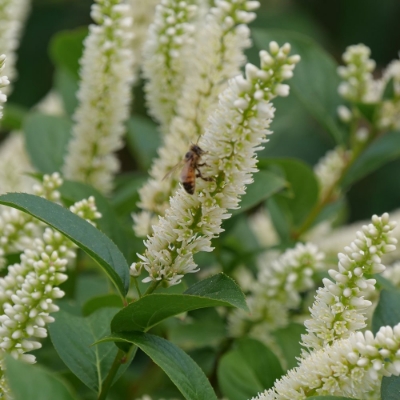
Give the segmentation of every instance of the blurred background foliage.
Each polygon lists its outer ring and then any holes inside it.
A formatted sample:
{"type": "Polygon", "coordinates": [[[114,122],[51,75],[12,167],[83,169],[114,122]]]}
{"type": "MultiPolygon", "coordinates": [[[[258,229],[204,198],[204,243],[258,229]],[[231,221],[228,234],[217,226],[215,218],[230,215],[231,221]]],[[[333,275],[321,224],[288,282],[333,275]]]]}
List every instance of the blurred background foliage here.
{"type": "MultiPolygon", "coordinates": [[[[363,43],[372,49],[372,58],[376,60],[379,71],[398,55],[400,47],[400,34],[398,28],[398,19],[400,15],[400,2],[396,0],[339,0],[333,1],[301,0],[261,0],[262,5],[258,13],[258,19],[251,25],[255,28],[287,30],[312,37],[338,62],[347,45],[363,43]]],[[[39,101],[52,87],[55,76],[54,66],[49,55],[49,45],[54,33],[87,25],[90,21],[89,11],[92,0],[33,0],[32,10],[19,51],[18,65],[19,77],[8,103],[25,108],[29,108],[39,101]]],[[[277,117],[272,128],[275,133],[261,157],[296,157],[313,165],[334,144],[329,136],[304,108],[295,97],[291,96],[287,99],[280,100],[277,106],[277,117]]],[[[349,211],[349,221],[369,218],[371,214],[391,210],[400,206],[400,185],[393,185],[393,177],[400,173],[400,161],[393,161],[357,183],[348,193],[349,211]]],[[[121,157],[123,161],[123,168],[127,171],[145,166],[138,160],[133,160],[127,151],[123,151],[121,157]]],[[[146,116],[142,92],[140,86],[136,89],[133,113],[146,116]]],[[[249,59],[255,61],[256,52],[253,48],[249,53],[249,59]]]]}

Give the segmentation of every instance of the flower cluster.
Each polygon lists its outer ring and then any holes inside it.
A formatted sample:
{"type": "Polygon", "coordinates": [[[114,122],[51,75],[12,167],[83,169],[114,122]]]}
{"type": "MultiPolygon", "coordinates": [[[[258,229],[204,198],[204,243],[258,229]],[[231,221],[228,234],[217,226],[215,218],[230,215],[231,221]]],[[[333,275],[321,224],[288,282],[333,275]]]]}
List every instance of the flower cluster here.
{"type": "Polygon", "coordinates": [[[314,395],[324,395],[343,396],[360,399],[371,398],[378,399],[382,376],[400,376],[400,354],[398,350],[400,346],[400,323],[393,328],[389,327],[381,327],[375,337],[371,331],[353,333],[346,339],[337,340],[332,344],[314,352],[300,362],[299,366],[289,371],[283,378],[276,382],[273,388],[258,395],[252,400],[301,400],[314,395]]]}
{"type": "Polygon", "coordinates": [[[183,55],[186,47],[191,41],[195,28],[194,23],[198,7],[194,4],[194,0],[185,1],[177,0],[162,0],[161,4],[157,5],[154,21],[150,27],[147,40],[144,47],[143,73],[147,81],[145,88],[147,101],[151,115],[161,124],[161,130],[166,132],[175,107],[177,98],[179,97],[186,57],[183,55]]]}
{"type": "MultiPolygon", "coordinates": [[[[354,104],[361,103],[372,104],[377,106],[373,121],[377,129],[400,129],[400,60],[395,60],[390,63],[384,72],[382,78],[378,79],[373,78],[373,74],[375,67],[375,63],[370,57],[371,50],[366,45],[358,44],[360,45],[349,46],[343,56],[343,59],[346,65],[338,68],[338,72],[343,80],[339,87],[339,93],[345,99],[354,104]],[[389,94],[385,94],[386,88],[390,88],[389,94]]],[[[339,117],[345,122],[350,122],[355,115],[353,111],[344,106],[339,106],[338,111],[339,117]]]]}
{"type": "MultiPolygon", "coordinates": [[[[354,232],[362,229],[362,227],[370,222],[369,220],[358,221],[347,225],[333,228],[331,223],[326,220],[317,225],[306,234],[307,240],[314,243],[330,258],[336,257],[338,253],[354,239],[354,232]]],[[[388,265],[400,259],[400,252],[398,248],[392,252],[385,254],[383,257],[384,264],[388,265]]],[[[397,225],[400,224],[400,210],[395,210],[390,213],[390,220],[396,223],[397,225]]],[[[395,229],[391,234],[400,242],[400,229],[395,229]]]]}
{"type": "Polygon", "coordinates": [[[97,219],[101,218],[101,213],[97,209],[95,202],[95,198],[91,195],[88,199],[84,199],[75,203],[75,204],[70,207],[70,211],[82,218],[95,225],[93,221],[97,219]]]}
{"type": "MultiPolygon", "coordinates": [[[[30,363],[35,363],[35,356],[26,353],[41,347],[42,345],[36,340],[47,336],[45,325],[54,321],[50,313],[57,312],[59,308],[53,301],[64,296],[64,292],[57,287],[67,279],[65,272],[67,263],[70,259],[75,257],[74,245],[60,233],[50,228],[46,228],[41,236],[31,239],[31,245],[24,250],[20,257],[20,263],[9,266],[7,275],[0,279],[0,303],[2,311],[0,318],[0,379],[3,378],[4,366],[2,362],[4,353],[9,353],[15,358],[30,363]]],[[[87,200],[83,200],[70,207],[71,211],[85,219],[90,220],[100,217],[95,205],[93,196],[87,200]]]]}
{"type": "Polygon", "coordinates": [[[333,197],[337,196],[339,190],[335,187],[341,177],[349,161],[350,155],[349,151],[344,150],[340,145],[334,149],[327,152],[324,157],[319,160],[318,164],[314,167],[314,171],[319,183],[320,189],[320,198],[323,199],[328,196],[333,197]]]}
{"type": "MultiPolygon", "coordinates": [[[[32,239],[37,236],[40,223],[31,216],[16,209],[4,207],[0,217],[0,266],[4,268],[5,262],[4,255],[17,252],[21,252],[32,245],[32,239]]],[[[62,180],[58,172],[51,175],[44,175],[41,184],[35,184],[33,187],[33,193],[48,200],[57,202],[60,198],[60,194],[57,189],[62,185],[62,180]]]]}
{"type": "MultiPolygon", "coordinates": [[[[7,57],[7,64],[5,68],[5,74],[9,79],[10,81],[14,81],[16,77],[15,62],[16,64],[16,51],[18,47],[20,38],[24,24],[30,9],[30,0],[2,0],[0,3],[0,54],[5,54],[7,57]]],[[[6,94],[10,91],[11,87],[9,85],[6,94]]]]}
{"type": "Polygon", "coordinates": [[[379,128],[384,129],[400,129],[400,60],[395,60],[390,63],[386,69],[383,74],[383,80],[385,85],[392,85],[393,89],[392,97],[387,99],[383,99],[381,107],[379,111],[378,120],[379,128]]]}
{"type": "Polygon", "coordinates": [[[140,255],[141,261],[131,266],[131,274],[138,276],[143,266],[149,275],[144,281],[163,281],[169,285],[177,284],[186,273],[191,273],[199,270],[193,259],[194,254],[200,251],[211,251],[211,240],[220,234],[222,221],[231,215],[226,210],[239,208],[240,195],[245,193],[245,186],[252,182],[252,174],[257,171],[256,151],[262,148],[261,144],[266,141],[266,135],[271,133],[268,129],[274,114],[274,109],[269,101],[277,96],[286,96],[289,92],[289,86],[281,83],[292,76],[295,65],[300,59],[298,55],[290,56],[290,45],[286,44],[281,47],[275,42],[270,42],[270,52],[260,51],[261,69],[247,63],[244,77],[240,75],[230,81],[227,89],[220,94],[218,106],[209,118],[209,124],[198,145],[205,151],[203,174],[213,181],[198,180],[195,195],[189,195],[181,186],[170,200],[170,207],[154,228],[154,233],[145,243],[147,249],[144,255],[140,255]]]}
{"type": "Polygon", "coordinates": [[[195,143],[204,131],[207,119],[211,111],[217,104],[219,95],[226,87],[228,80],[240,74],[240,68],[245,62],[244,49],[250,46],[250,31],[246,24],[250,23],[255,17],[253,10],[259,6],[259,2],[243,0],[235,1],[218,1],[197,24],[196,32],[193,39],[194,43],[187,51],[186,71],[176,105],[175,115],[172,119],[162,147],[158,150],[159,158],[155,160],[150,172],[151,178],[140,191],[140,205],[143,215],[134,216],[136,233],[151,234],[152,214],[163,215],[169,206],[169,198],[176,190],[178,182],[173,176],[163,180],[164,176],[181,160],[191,142],[195,143]]]}
{"type": "Polygon", "coordinates": [[[343,80],[338,89],[341,96],[346,99],[353,102],[359,102],[372,103],[378,101],[380,93],[380,85],[377,85],[373,79],[372,72],[374,71],[376,64],[370,57],[371,52],[369,48],[363,44],[348,46],[343,56],[343,60],[346,65],[338,67],[338,73],[343,80]]]}
{"type": "Polygon", "coordinates": [[[397,224],[389,220],[389,214],[384,214],[380,217],[373,215],[371,224],[362,226],[362,231],[357,232],[357,237],[349,246],[345,247],[344,252],[338,254],[339,259],[338,270],[332,269],[328,271],[332,281],[326,277],[323,281],[324,286],[317,291],[314,304],[310,310],[312,319],[305,322],[308,333],[302,337],[303,344],[310,351],[321,348],[332,343],[337,339],[350,337],[351,332],[357,331],[365,327],[365,310],[371,305],[370,301],[364,299],[363,294],[374,289],[375,279],[367,278],[372,274],[384,272],[385,267],[381,262],[381,255],[393,251],[396,247],[397,240],[392,236],[392,231],[397,224]]]}
{"type": "Polygon", "coordinates": [[[133,82],[133,53],[131,48],[132,34],[129,4],[125,4],[120,0],[96,0],[96,4],[92,6],[92,18],[98,24],[89,26],[89,33],[84,43],[84,51],[81,61],[81,83],[77,96],[80,103],[74,116],[75,124],[73,130],[73,135],[65,162],[64,171],[66,177],[91,184],[104,193],[108,193],[112,188],[113,175],[119,170],[119,162],[113,153],[122,146],[121,138],[124,132],[124,122],[128,116],[131,97],[131,86],[133,82]]]}
{"type": "Polygon", "coordinates": [[[3,108],[3,104],[7,101],[7,97],[5,93],[3,93],[5,87],[9,86],[9,81],[7,76],[3,75],[4,73],[5,61],[6,57],[3,53],[0,56],[0,120],[3,116],[2,112],[3,108]]]}
{"type": "Polygon", "coordinates": [[[250,310],[250,315],[240,310],[233,312],[230,317],[230,325],[231,333],[235,336],[243,335],[246,327],[250,327],[261,324],[264,331],[267,332],[287,325],[288,321],[288,310],[298,308],[301,302],[301,293],[314,287],[314,282],[312,277],[315,272],[322,269],[324,265],[322,261],[324,258],[324,254],[320,252],[316,246],[310,243],[304,244],[298,243],[295,248],[288,250],[271,263],[260,261],[258,266],[259,270],[256,281],[253,285],[252,294],[247,298],[250,310]]]}

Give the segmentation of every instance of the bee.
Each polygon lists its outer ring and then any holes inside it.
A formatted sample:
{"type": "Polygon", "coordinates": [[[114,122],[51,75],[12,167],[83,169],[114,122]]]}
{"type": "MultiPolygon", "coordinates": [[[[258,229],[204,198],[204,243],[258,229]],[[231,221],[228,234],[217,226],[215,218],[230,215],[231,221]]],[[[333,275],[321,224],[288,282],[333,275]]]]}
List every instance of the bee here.
{"type": "Polygon", "coordinates": [[[213,181],[213,178],[203,176],[201,172],[200,167],[205,166],[207,163],[200,163],[202,155],[204,155],[206,152],[200,148],[197,144],[191,144],[189,151],[185,155],[184,159],[173,168],[164,178],[164,179],[178,167],[183,164],[180,176],[180,180],[184,188],[187,193],[193,195],[195,191],[195,186],[196,176],[206,181],[213,181]]]}

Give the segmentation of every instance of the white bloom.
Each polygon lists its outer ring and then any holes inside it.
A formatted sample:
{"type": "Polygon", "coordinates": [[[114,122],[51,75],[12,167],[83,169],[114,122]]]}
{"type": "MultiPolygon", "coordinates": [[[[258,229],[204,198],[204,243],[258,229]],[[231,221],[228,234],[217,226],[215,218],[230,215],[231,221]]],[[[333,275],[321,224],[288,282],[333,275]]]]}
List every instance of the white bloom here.
{"type": "Polygon", "coordinates": [[[380,129],[389,130],[400,130],[400,99],[394,100],[383,101],[380,109],[377,124],[380,129]]]}
{"type": "Polygon", "coordinates": [[[338,195],[339,189],[333,190],[338,181],[341,177],[350,159],[351,153],[339,146],[334,149],[327,152],[323,158],[321,158],[314,168],[314,171],[319,183],[320,189],[320,197],[324,199],[327,195],[334,196],[338,195]]]}
{"type": "Polygon", "coordinates": [[[113,175],[119,170],[119,164],[114,152],[122,146],[122,136],[124,132],[124,122],[129,114],[129,106],[131,98],[131,86],[133,82],[133,53],[131,49],[132,32],[130,27],[131,21],[129,6],[118,0],[96,0],[96,4],[92,5],[92,17],[97,24],[89,26],[89,34],[85,40],[84,52],[81,61],[81,82],[78,94],[79,105],[74,116],[75,124],[73,130],[73,135],[65,162],[64,171],[66,177],[91,184],[104,193],[108,193],[112,188],[113,175]]]}
{"type": "MultiPolygon", "coordinates": [[[[46,227],[40,238],[31,238],[32,244],[23,251],[20,257],[20,263],[9,266],[7,275],[0,279],[0,307],[3,311],[0,316],[0,379],[3,378],[4,364],[1,362],[5,353],[9,353],[15,358],[30,363],[35,363],[35,356],[26,353],[41,347],[40,342],[36,340],[47,336],[46,325],[55,319],[49,314],[60,310],[53,301],[64,296],[64,292],[57,287],[67,279],[65,271],[69,259],[75,257],[75,245],[60,233],[46,227]]],[[[88,220],[99,217],[93,198],[76,203],[71,209],[76,214],[88,220]]]]}
{"type": "Polygon", "coordinates": [[[323,268],[323,264],[324,254],[320,252],[316,246],[310,243],[304,244],[298,243],[295,248],[289,249],[278,258],[271,263],[259,261],[258,267],[259,271],[256,282],[253,285],[251,294],[248,300],[250,311],[250,315],[242,311],[234,311],[230,317],[230,324],[231,334],[236,335],[242,335],[247,332],[242,329],[247,327],[247,331],[252,330],[257,325],[262,324],[264,330],[271,331],[278,328],[286,326],[288,322],[288,314],[289,310],[298,308],[301,302],[300,294],[314,287],[314,283],[312,277],[315,272],[323,268]]]}
{"type": "Polygon", "coordinates": [[[163,177],[180,161],[187,150],[191,142],[195,143],[204,131],[209,114],[217,106],[218,96],[226,87],[228,80],[240,73],[240,67],[245,63],[244,49],[250,46],[250,33],[246,23],[255,18],[255,14],[248,9],[254,9],[258,3],[240,0],[235,2],[231,1],[217,2],[205,17],[198,22],[193,44],[187,49],[186,74],[176,105],[176,115],[172,119],[162,147],[158,150],[159,158],[155,160],[150,172],[151,178],[139,192],[140,196],[139,206],[144,210],[160,215],[164,214],[169,205],[169,198],[174,192],[178,184],[177,180],[172,176],[163,181],[163,177]]]}
{"type": "Polygon", "coordinates": [[[3,104],[7,101],[7,97],[5,93],[4,92],[4,88],[5,88],[9,85],[9,81],[7,76],[3,75],[4,74],[5,62],[6,57],[4,54],[0,54],[0,120],[3,116],[3,111],[2,113],[3,108],[3,104]]]}
{"type": "Polygon", "coordinates": [[[357,331],[365,327],[365,311],[372,303],[364,299],[363,295],[369,290],[373,290],[376,283],[375,279],[368,279],[364,276],[383,272],[385,268],[381,261],[381,255],[393,251],[396,247],[397,240],[392,236],[391,232],[395,227],[397,223],[389,221],[389,214],[384,214],[380,217],[373,215],[371,224],[362,226],[362,231],[358,231],[355,239],[349,246],[345,247],[344,252],[338,254],[339,262],[337,271],[331,268],[328,272],[333,281],[326,278],[323,281],[324,286],[317,291],[314,304],[310,310],[312,319],[305,322],[308,333],[302,337],[303,344],[310,351],[332,344],[335,340],[348,337],[352,332],[357,331]]]}
{"type": "Polygon", "coordinates": [[[394,94],[396,97],[400,97],[400,60],[393,60],[387,67],[384,72],[383,75],[383,79],[385,83],[389,82],[393,78],[394,94]]]}
{"type": "Polygon", "coordinates": [[[392,98],[388,99],[383,99],[382,102],[377,119],[377,124],[380,129],[390,130],[396,130],[400,129],[400,60],[393,60],[387,67],[384,72],[382,80],[385,86],[388,84],[393,84],[394,93],[392,98]]]}
{"type": "Polygon", "coordinates": [[[346,339],[336,340],[332,345],[313,352],[305,359],[301,360],[299,366],[289,371],[285,376],[275,383],[273,388],[264,392],[253,398],[253,400],[301,400],[314,395],[324,395],[343,396],[360,399],[371,398],[378,399],[381,381],[383,376],[400,375],[400,354],[398,350],[400,343],[400,324],[394,327],[381,327],[375,337],[371,331],[353,333],[346,339]],[[373,397],[369,397],[372,393],[376,393],[373,397]]]}
{"type": "Polygon", "coordinates": [[[209,183],[199,179],[195,195],[190,195],[180,187],[170,201],[170,207],[154,228],[154,233],[145,243],[147,249],[136,269],[142,266],[148,271],[149,277],[144,281],[166,281],[169,285],[177,284],[186,273],[196,272],[198,268],[193,259],[193,255],[200,251],[211,251],[211,239],[218,236],[222,230],[221,225],[223,219],[229,218],[228,209],[239,208],[240,196],[245,193],[245,186],[252,182],[252,175],[256,170],[256,151],[262,148],[261,144],[266,141],[266,135],[271,133],[268,129],[274,113],[270,100],[275,97],[275,89],[283,79],[282,74],[287,70],[293,70],[299,57],[289,57],[290,45],[284,45],[274,57],[265,51],[260,51],[261,69],[251,64],[246,65],[246,76],[238,76],[230,81],[228,88],[219,96],[219,104],[209,119],[209,125],[199,144],[202,149],[207,152],[204,158],[205,165],[203,171],[204,176],[212,177],[213,181],[209,183]],[[248,105],[245,109],[236,105],[238,99],[245,99],[248,105]]]}
{"type": "Polygon", "coordinates": [[[338,115],[341,120],[341,121],[346,123],[350,122],[352,118],[352,114],[350,110],[346,106],[340,105],[337,110],[338,115]]]}
{"type": "Polygon", "coordinates": [[[95,202],[95,198],[91,195],[88,199],[84,199],[75,203],[69,208],[71,212],[82,218],[95,225],[94,220],[101,218],[101,213],[97,209],[95,202]]]}
{"type": "Polygon", "coordinates": [[[1,143],[0,150],[0,194],[3,194],[7,192],[23,192],[30,193],[34,179],[26,174],[34,171],[26,151],[23,133],[15,131],[10,133],[8,137],[1,143]]]}
{"type": "Polygon", "coordinates": [[[148,81],[145,86],[146,97],[150,113],[161,125],[161,130],[166,131],[175,108],[176,102],[179,96],[184,74],[185,64],[185,47],[192,43],[191,39],[195,30],[194,21],[198,7],[194,4],[194,0],[183,1],[179,0],[163,0],[156,8],[154,21],[150,27],[147,40],[144,46],[143,59],[143,74],[148,81]]]}
{"type": "MultiPolygon", "coordinates": [[[[325,221],[314,228],[306,235],[308,240],[314,243],[325,253],[330,257],[336,257],[337,254],[354,239],[354,232],[361,230],[363,226],[369,223],[371,221],[365,220],[363,221],[359,221],[348,225],[337,227],[333,229],[327,221],[325,221]]],[[[384,264],[387,265],[400,259],[400,252],[398,248],[394,251],[383,255],[384,264]]],[[[400,225],[400,209],[390,212],[390,220],[393,221],[398,225],[400,225]]],[[[392,234],[400,242],[400,229],[395,229],[392,234]]]]}
{"type": "MultiPolygon", "coordinates": [[[[2,256],[10,253],[21,252],[32,245],[32,239],[37,236],[40,223],[29,215],[13,208],[3,207],[0,216],[0,264],[4,263],[2,256]]],[[[31,192],[52,201],[59,201],[60,195],[57,189],[61,186],[62,181],[58,172],[51,175],[44,175],[41,184],[35,184],[31,192]]]]}
{"type": "Polygon", "coordinates": [[[379,101],[383,86],[381,81],[374,81],[372,74],[375,68],[375,62],[370,57],[371,50],[363,44],[348,46],[343,56],[343,60],[346,65],[338,67],[338,73],[343,80],[338,89],[340,95],[344,98],[350,101],[355,102],[374,103],[379,101]]]}
{"type": "MultiPolygon", "coordinates": [[[[2,0],[0,3],[0,54],[5,54],[7,57],[7,64],[4,73],[12,83],[15,80],[17,73],[15,69],[16,57],[16,51],[18,47],[22,31],[25,21],[30,9],[30,0],[2,0]]],[[[10,92],[11,88],[10,86],[6,89],[6,93],[10,92]]]]}

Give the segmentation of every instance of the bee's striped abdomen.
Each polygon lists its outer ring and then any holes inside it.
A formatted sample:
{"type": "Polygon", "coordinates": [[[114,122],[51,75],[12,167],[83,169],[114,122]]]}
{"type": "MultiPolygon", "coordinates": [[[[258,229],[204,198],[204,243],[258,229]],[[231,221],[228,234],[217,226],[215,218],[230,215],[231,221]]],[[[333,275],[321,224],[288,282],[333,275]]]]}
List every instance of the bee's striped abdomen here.
{"type": "Polygon", "coordinates": [[[195,183],[194,179],[193,181],[186,180],[185,182],[182,182],[183,186],[187,193],[192,194],[190,195],[194,194],[195,188],[195,183]]]}

